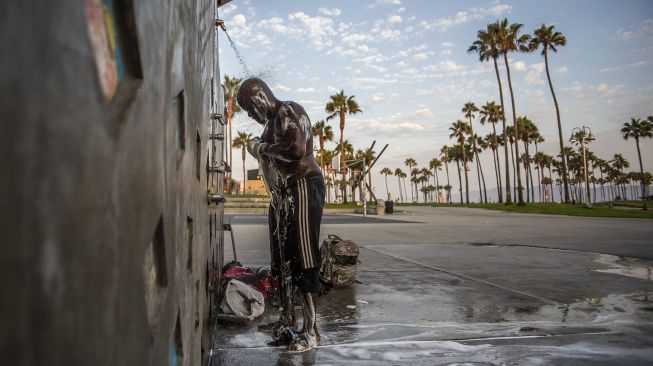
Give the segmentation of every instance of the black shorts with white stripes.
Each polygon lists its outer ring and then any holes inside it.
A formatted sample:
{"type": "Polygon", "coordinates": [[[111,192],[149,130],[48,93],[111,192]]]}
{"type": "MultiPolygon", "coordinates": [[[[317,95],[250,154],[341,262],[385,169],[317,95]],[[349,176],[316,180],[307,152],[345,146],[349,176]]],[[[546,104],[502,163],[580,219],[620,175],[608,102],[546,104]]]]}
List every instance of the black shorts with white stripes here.
{"type": "MultiPolygon", "coordinates": [[[[284,258],[291,261],[291,268],[295,285],[303,292],[321,292],[322,288],[319,279],[320,256],[319,243],[320,228],[325,196],[325,185],[322,175],[299,179],[295,185],[288,187],[287,198],[292,197],[292,204],[287,216],[279,220],[279,226],[285,226],[287,238],[284,244],[284,258]]],[[[271,252],[273,273],[277,275],[280,261],[278,249],[279,234],[277,230],[277,218],[274,203],[270,205],[269,218],[270,248],[271,252]]]]}

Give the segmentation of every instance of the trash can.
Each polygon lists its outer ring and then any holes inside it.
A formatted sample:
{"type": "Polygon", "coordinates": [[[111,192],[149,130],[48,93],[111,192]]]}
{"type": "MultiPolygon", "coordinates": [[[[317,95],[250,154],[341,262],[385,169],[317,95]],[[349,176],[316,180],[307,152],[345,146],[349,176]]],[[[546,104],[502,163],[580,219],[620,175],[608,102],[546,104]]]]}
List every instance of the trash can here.
{"type": "Polygon", "coordinates": [[[380,199],[377,199],[376,202],[376,214],[379,215],[384,215],[385,213],[385,204],[384,200],[380,199]]]}
{"type": "Polygon", "coordinates": [[[393,201],[385,201],[385,213],[388,214],[393,214],[393,201]]]}

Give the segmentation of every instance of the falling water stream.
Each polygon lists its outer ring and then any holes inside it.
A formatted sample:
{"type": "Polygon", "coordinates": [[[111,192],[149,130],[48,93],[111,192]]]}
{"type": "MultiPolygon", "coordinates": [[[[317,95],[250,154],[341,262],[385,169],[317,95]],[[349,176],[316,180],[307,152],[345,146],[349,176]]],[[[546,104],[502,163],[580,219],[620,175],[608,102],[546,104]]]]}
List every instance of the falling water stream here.
{"type": "Polygon", "coordinates": [[[246,77],[251,77],[251,73],[250,73],[248,68],[238,49],[235,44],[226,30],[224,30],[224,32],[230,44],[230,45],[234,52],[239,63],[243,69],[244,72],[246,77]]]}

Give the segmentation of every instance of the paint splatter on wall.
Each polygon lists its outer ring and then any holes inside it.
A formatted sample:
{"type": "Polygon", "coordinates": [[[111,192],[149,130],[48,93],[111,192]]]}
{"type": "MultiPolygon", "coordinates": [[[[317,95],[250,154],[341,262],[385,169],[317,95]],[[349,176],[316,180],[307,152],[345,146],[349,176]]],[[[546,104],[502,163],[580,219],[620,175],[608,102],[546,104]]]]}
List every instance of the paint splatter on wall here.
{"type": "Polygon", "coordinates": [[[124,78],[124,68],[120,41],[117,35],[113,0],[84,0],[84,4],[87,21],[87,26],[101,88],[106,101],[110,101],[113,97],[116,91],[118,83],[124,78]]]}

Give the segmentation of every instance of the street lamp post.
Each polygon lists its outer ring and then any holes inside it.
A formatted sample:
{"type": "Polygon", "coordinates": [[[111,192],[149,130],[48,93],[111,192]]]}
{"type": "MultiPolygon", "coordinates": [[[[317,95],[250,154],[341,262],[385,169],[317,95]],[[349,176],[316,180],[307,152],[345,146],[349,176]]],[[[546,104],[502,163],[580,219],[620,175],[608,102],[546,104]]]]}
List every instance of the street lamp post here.
{"type": "Polygon", "coordinates": [[[592,207],[591,203],[590,190],[588,176],[588,168],[586,156],[586,151],[587,143],[592,141],[595,139],[589,127],[583,126],[581,128],[577,127],[572,130],[571,136],[569,141],[572,143],[579,143],[581,147],[583,159],[584,178],[586,186],[586,200],[585,207],[590,208],[592,207]]]}

